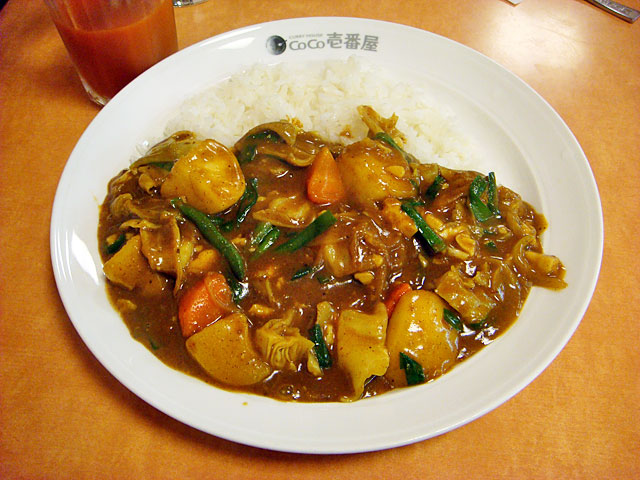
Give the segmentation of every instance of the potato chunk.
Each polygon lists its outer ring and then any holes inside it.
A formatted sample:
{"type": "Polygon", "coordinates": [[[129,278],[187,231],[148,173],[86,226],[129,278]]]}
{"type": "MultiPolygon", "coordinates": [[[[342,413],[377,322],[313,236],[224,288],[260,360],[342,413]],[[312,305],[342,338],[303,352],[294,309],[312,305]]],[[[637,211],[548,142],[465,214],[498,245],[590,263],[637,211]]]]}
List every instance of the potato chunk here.
{"type": "Polygon", "coordinates": [[[164,198],[186,197],[186,202],[208,214],[214,214],[225,210],[237,202],[245,191],[245,180],[236,157],[223,145],[213,140],[203,140],[199,145],[177,161],[161,187],[161,193],[164,198]]]}
{"type": "Polygon", "coordinates": [[[389,197],[398,198],[406,198],[414,196],[416,191],[411,182],[410,170],[406,168],[407,164],[401,154],[395,150],[388,148],[377,142],[366,139],[346,147],[337,159],[342,179],[349,194],[362,204],[369,204],[389,197]],[[403,167],[404,176],[400,177],[396,176],[395,167],[403,167]]]}
{"type": "Polygon", "coordinates": [[[435,294],[429,291],[418,290],[404,294],[397,304],[389,321],[386,344],[390,355],[390,364],[385,376],[395,387],[407,386],[405,371],[400,368],[400,353],[404,353],[421,365],[424,371],[426,379],[432,378],[445,372],[455,362],[458,351],[458,333],[444,321],[443,316],[444,302],[435,294]]]}
{"type": "Polygon", "coordinates": [[[247,317],[240,313],[234,313],[221,319],[188,338],[186,342],[187,350],[191,355],[213,379],[232,386],[239,386],[252,385],[265,379],[272,371],[270,366],[262,360],[253,347],[249,334],[247,317]]]}
{"type": "Polygon", "coordinates": [[[385,346],[385,341],[387,326],[387,312],[385,306],[381,302],[376,304],[373,314],[368,314],[354,310],[346,310],[341,313],[338,320],[337,337],[337,357],[339,366],[346,371],[351,380],[354,392],[354,399],[358,399],[362,395],[365,383],[369,377],[384,375],[389,365],[389,355],[385,346]]]}
{"type": "Polygon", "coordinates": [[[132,290],[137,289],[144,296],[153,296],[161,294],[168,284],[166,279],[153,271],[141,251],[141,239],[140,235],[135,235],[126,242],[119,251],[106,261],[103,267],[103,272],[109,281],[128,290],[132,290]]]}

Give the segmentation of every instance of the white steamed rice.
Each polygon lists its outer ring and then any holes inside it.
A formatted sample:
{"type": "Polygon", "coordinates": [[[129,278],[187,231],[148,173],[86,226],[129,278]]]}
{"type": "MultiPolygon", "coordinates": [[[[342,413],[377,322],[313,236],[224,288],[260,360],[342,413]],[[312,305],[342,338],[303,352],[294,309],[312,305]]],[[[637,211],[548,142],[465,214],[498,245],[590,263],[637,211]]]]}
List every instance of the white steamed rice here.
{"type": "Polygon", "coordinates": [[[398,75],[351,56],[348,60],[334,60],[301,64],[256,65],[241,71],[220,82],[184,103],[175,117],[168,122],[165,133],[169,134],[178,130],[190,130],[203,137],[212,138],[230,147],[249,129],[262,123],[295,118],[299,119],[306,130],[314,131],[327,140],[347,143],[362,139],[368,130],[357,114],[357,105],[370,105],[385,118],[395,113],[399,118],[397,127],[407,138],[405,149],[423,162],[435,162],[452,168],[471,169],[473,161],[471,150],[467,141],[456,127],[454,116],[435,100],[434,95],[419,85],[403,81],[398,75]],[[351,139],[340,135],[346,128],[352,133],[351,139]]]}

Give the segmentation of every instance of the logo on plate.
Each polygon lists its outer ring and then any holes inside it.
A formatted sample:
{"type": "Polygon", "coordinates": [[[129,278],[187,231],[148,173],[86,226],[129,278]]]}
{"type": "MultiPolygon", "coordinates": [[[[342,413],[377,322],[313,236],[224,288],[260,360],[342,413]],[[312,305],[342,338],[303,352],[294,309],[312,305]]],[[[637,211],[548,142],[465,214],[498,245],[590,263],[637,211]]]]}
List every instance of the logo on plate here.
{"type": "Polygon", "coordinates": [[[286,40],[281,37],[282,36],[274,35],[267,39],[266,45],[267,51],[271,54],[276,55],[280,55],[286,50],[287,44],[286,40]]]}
{"type": "Polygon", "coordinates": [[[332,32],[330,33],[313,33],[293,35],[286,40],[282,37],[278,35],[271,36],[267,39],[266,46],[268,52],[273,55],[280,55],[288,48],[292,51],[331,49],[359,50],[364,51],[377,52],[380,38],[376,35],[370,35],[356,32],[350,33],[344,33],[332,32]]]}

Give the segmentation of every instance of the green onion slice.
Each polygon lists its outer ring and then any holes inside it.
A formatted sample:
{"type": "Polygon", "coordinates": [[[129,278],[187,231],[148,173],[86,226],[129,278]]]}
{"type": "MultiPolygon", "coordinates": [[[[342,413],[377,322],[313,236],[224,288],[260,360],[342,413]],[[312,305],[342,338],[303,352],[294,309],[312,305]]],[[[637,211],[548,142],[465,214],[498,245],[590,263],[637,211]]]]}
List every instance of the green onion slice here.
{"type": "Polygon", "coordinates": [[[126,241],[126,235],[122,232],[111,244],[107,244],[105,249],[107,254],[113,254],[117,252],[124,245],[126,241]]]}
{"type": "Polygon", "coordinates": [[[320,325],[317,324],[309,330],[309,337],[314,343],[314,352],[317,358],[319,366],[324,369],[332,367],[332,359],[329,350],[323,337],[322,329],[320,325]]]}
{"type": "Polygon", "coordinates": [[[469,194],[470,208],[473,214],[478,221],[482,222],[486,221],[493,216],[493,214],[486,204],[482,203],[481,196],[487,188],[487,181],[482,176],[478,175],[474,179],[470,185],[469,190],[469,194]]]}
{"type": "Polygon", "coordinates": [[[317,270],[318,272],[318,267],[314,266],[304,266],[304,267],[298,270],[292,275],[291,280],[296,280],[301,278],[310,274],[314,274],[317,270]]]}
{"type": "Polygon", "coordinates": [[[431,185],[427,189],[424,195],[427,200],[433,201],[441,190],[442,186],[446,181],[444,177],[438,173],[431,185]]]}
{"type": "Polygon", "coordinates": [[[487,204],[488,208],[492,211],[494,215],[500,215],[500,212],[497,206],[497,188],[495,176],[495,172],[489,172],[487,179],[488,183],[487,198],[487,204]]]}
{"type": "Polygon", "coordinates": [[[463,328],[462,323],[458,316],[450,310],[444,308],[443,314],[445,321],[450,324],[453,328],[459,332],[462,332],[463,328]]]}
{"type": "Polygon", "coordinates": [[[422,366],[416,361],[404,353],[400,351],[400,368],[405,370],[405,374],[408,385],[414,385],[419,384],[424,382],[426,378],[422,366]]]}
{"type": "Polygon", "coordinates": [[[257,146],[254,144],[249,144],[244,147],[238,156],[238,161],[240,165],[246,164],[254,160],[256,156],[257,152],[257,146]]]}
{"type": "Polygon", "coordinates": [[[381,131],[375,134],[374,137],[375,140],[379,140],[384,142],[402,154],[403,157],[408,164],[414,163],[415,159],[409,154],[401,148],[389,134],[381,131]]]}
{"type": "Polygon", "coordinates": [[[258,257],[268,250],[272,245],[276,242],[280,235],[280,230],[276,227],[270,224],[271,225],[271,229],[267,231],[262,240],[258,245],[252,257],[253,260],[258,257]]]}
{"type": "Polygon", "coordinates": [[[404,202],[401,206],[401,208],[415,223],[418,230],[431,249],[436,253],[442,252],[446,249],[446,245],[444,241],[434,230],[429,227],[423,217],[418,213],[410,202],[404,202]]]}
{"type": "Polygon", "coordinates": [[[245,190],[239,201],[238,210],[236,217],[236,226],[244,221],[252,207],[257,203],[258,195],[258,178],[250,178],[246,184],[245,190]]]}

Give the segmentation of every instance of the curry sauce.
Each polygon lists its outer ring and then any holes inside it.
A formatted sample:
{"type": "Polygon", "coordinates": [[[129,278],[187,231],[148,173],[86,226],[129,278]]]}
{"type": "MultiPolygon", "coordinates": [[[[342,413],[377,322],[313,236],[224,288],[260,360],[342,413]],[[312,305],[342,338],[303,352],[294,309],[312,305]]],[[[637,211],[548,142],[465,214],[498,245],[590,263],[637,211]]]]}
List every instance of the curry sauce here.
{"type": "Polygon", "coordinates": [[[249,392],[278,399],[310,402],[351,401],[435,379],[494,340],[515,321],[533,285],[556,289],[564,288],[564,267],[558,258],[544,253],[539,239],[546,227],[546,219],[507,187],[496,185],[495,176],[420,162],[403,149],[403,138],[392,119],[383,119],[367,106],[359,110],[370,130],[368,137],[347,145],[330,143],[292,122],[277,122],[256,126],[230,148],[187,132],[176,132],[112,179],[100,211],[99,234],[109,297],[134,336],[167,365],[222,388],[249,392]]]}

